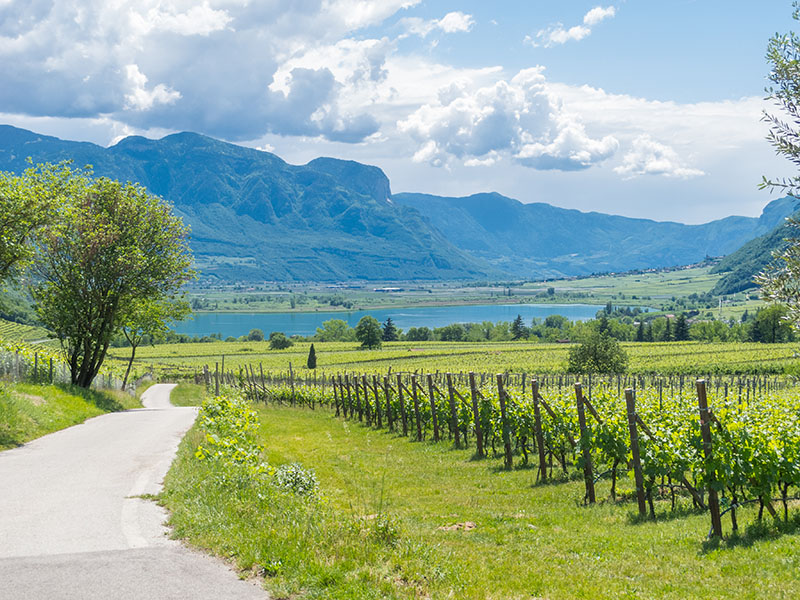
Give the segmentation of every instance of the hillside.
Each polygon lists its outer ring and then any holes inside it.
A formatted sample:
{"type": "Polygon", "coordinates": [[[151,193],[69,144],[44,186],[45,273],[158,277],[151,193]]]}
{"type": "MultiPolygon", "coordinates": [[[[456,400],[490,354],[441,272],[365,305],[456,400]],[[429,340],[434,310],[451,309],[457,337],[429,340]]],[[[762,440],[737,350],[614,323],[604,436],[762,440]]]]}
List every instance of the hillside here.
{"type": "Polygon", "coordinates": [[[784,198],[770,203],[760,218],[730,217],[698,226],[568,210],[540,202],[527,204],[496,194],[479,194],[465,198],[449,198],[418,194],[392,194],[388,178],[378,167],[329,158],[318,158],[305,165],[290,165],[273,154],[231,144],[193,133],[173,134],[157,140],[129,136],[108,149],[94,144],[67,141],[8,126],[0,126],[0,170],[19,172],[27,166],[27,156],[38,162],[71,159],[78,165],[92,164],[97,175],[138,182],[170,202],[192,228],[191,245],[203,278],[212,281],[305,281],[520,278],[531,279],[688,264],[707,256],[727,254],[753,238],[772,230],[791,210],[784,198]]]}
{"type": "Polygon", "coordinates": [[[773,201],[764,210],[760,218],[730,217],[701,225],[688,225],[672,222],[661,222],[559,208],[545,203],[524,203],[496,194],[481,194],[460,198],[401,193],[393,196],[395,201],[417,209],[455,245],[501,269],[522,277],[531,272],[553,277],[690,264],[709,256],[727,255],[754,237],[770,231],[791,212],[791,202],[784,198],[773,201]]]}
{"type": "Polygon", "coordinates": [[[785,222],[781,222],[773,230],[746,243],[737,250],[727,256],[717,265],[712,269],[712,273],[725,273],[712,290],[712,294],[732,294],[755,286],[753,280],[754,276],[766,268],[773,260],[773,253],[783,250],[787,245],[786,238],[794,233],[785,222]]]}

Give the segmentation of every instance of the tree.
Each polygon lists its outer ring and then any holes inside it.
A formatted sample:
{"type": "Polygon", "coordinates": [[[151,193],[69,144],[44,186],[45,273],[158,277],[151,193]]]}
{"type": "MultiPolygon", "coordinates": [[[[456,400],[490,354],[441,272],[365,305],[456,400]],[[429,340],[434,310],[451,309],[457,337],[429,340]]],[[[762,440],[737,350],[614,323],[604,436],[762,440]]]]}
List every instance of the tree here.
{"type": "Polygon", "coordinates": [[[791,323],[787,318],[789,314],[789,310],[786,306],[778,304],[774,304],[758,311],[755,316],[751,319],[750,328],[750,339],[755,342],[774,343],[784,342],[793,340],[793,333],[791,323]]]}
{"type": "MultiPolygon", "coordinates": [[[[795,167],[800,167],[800,132],[797,127],[800,122],[800,70],[797,65],[800,58],[800,38],[793,32],[786,34],[777,34],[770,39],[766,57],[771,67],[768,78],[771,83],[766,90],[768,99],[772,101],[782,114],[763,113],[763,120],[768,123],[770,128],[767,138],[778,154],[785,156],[795,167]]],[[[784,304],[788,310],[786,318],[798,328],[800,321],[800,237],[796,234],[787,238],[788,244],[784,250],[774,253],[775,262],[755,277],[756,281],[761,287],[762,297],[769,302],[784,304]]],[[[784,192],[796,198],[800,197],[800,175],[796,175],[772,181],[763,176],[760,188],[784,192]]],[[[787,221],[790,230],[797,231],[800,227],[800,221],[790,217],[787,221]]],[[[800,21],[800,3],[794,2],[793,18],[800,21]]]]}
{"type": "Polygon", "coordinates": [[[124,184],[104,178],[91,179],[87,171],[59,171],[60,177],[51,178],[51,174],[60,168],[46,165],[34,173],[34,187],[58,202],[57,216],[37,233],[37,253],[33,263],[34,280],[31,289],[38,315],[43,324],[55,333],[67,358],[73,384],[88,388],[100,369],[112,338],[121,331],[123,324],[144,301],[157,302],[173,298],[194,273],[190,268],[192,257],[188,244],[188,229],[172,211],[172,207],[137,184],[124,184]]]}
{"type": "Polygon", "coordinates": [[[410,327],[407,333],[406,332],[405,339],[408,341],[429,341],[433,339],[433,334],[429,328],[424,326],[419,328],[415,327],[410,327]]]}
{"type": "Polygon", "coordinates": [[[399,338],[398,332],[396,327],[392,321],[391,317],[387,317],[387,318],[382,327],[383,330],[382,335],[382,341],[388,342],[397,341],[399,338]]]}
{"type": "Polygon", "coordinates": [[[249,333],[247,337],[247,341],[264,341],[264,336],[262,329],[252,329],[249,333]]]}
{"type": "Polygon", "coordinates": [[[68,194],[73,187],[83,184],[82,172],[72,170],[69,162],[63,162],[56,165],[42,164],[29,167],[20,175],[0,171],[0,282],[13,277],[23,268],[34,255],[33,239],[37,231],[56,217],[56,210],[62,195],[68,194]]]}
{"type": "Polygon", "coordinates": [[[355,341],[355,332],[353,328],[349,327],[345,321],[340,319],[331,319],[322,323],[322,328],[316,328],[316,339],[323,342],[338,341],[355,341]]]}
{"type": "Polygon", "coordinates": [[[572,373],[585,373],[618,374],[626,371],[628,358],[618,341],[606,333],[593,330],[582,343],[570,349],[567,370],[572,373]]]}
{"type": "Polygon", "coordinates": [[[689,340],[689,327],[687,319],[685,314],[680,314],[676,319],[673,337],[675,341],[685,341],[689,340]]]}
{"type": "Polygon", "coordinates": [[[288,348],[292,346],[293,342],[285,336],[284,332],[271,332],[269,338],[269,344],[271,350],[280,350],[288,348]]]}
{"type": "Polygon", "coordinates": [[[442,341],[463,341],[466,334],[466,329],[461,323],[454,323],[443,327],[434,329],[434,335],[442,341]]]}
{"type": "Polygon", "coordinates": [[[128,312],[121,318],[121,332],[131,347],[131,353],[122,384],[122,391],[126,389],[129,376],[135,356],[136,350],[146,336],[153,338],[164,334],[168,331],[170,323],[184,319],[192,311],[183,297],[177,298],[153,300],[149,299],[144,299],[131,305],[128,312]]]}
{"type": "Polygon", "coordinates": [[[510,331],[512,340],[518,340],[527,337],[527,329],[524,324],[523,319],[519,313],[514,320],[511,325],[510,331]]]}
{"type": "Polygon", "coordinates": [[[308,356],[307,361],[307,369],[316,369],[317,363],[315,350],[313,342],[310,347],[308,356]]]}
{"type": "Polygon", "coordinates": [[[635,338],[637,342],[644,342],[645,340],[644,320],[643,319],[639,321],[639,322],[636,335],[636,338],[635,338]]]}
{"type": "Polygon", "coordinates": [[[356,339],[360,342],[363,348],[371,349],[380,348],[381,346],[382,330],[379,322],[373,317],[368,315],[361,318],[355,329],[356,339]]]}
{"type": "Polygon", "coordinates": [[[669,317],[665,317],[665,325],[661,340],[667,342],[672,341],[673,337],[671,329],[671,321],[669,317]]]}

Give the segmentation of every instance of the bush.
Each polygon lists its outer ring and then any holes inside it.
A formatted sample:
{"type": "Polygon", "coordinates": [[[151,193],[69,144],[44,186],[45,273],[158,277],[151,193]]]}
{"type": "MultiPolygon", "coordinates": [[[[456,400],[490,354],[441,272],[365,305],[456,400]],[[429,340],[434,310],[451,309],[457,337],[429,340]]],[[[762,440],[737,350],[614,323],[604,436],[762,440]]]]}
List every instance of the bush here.
{"type": "Polygon", "coordinates": [[[275,471],[273,480],[275,485],[281,490],[301,496],[315,496],[318,491],[319,483],[313,470],[304,468],[298,462],[279,466],[275,471]]]}
{"type": "Polygon", "coordinates": [[[293,342],[287,338],[284,333],[280,332],[272,332],[269,337],[269,341],[270,349],[275,350],[279,350],[288,348],[292,346],[293,342]]]}
{"type": "Polygon", "coordinates": [[[604,331],[593,331],[581,344],[570,349],[567,370],[572,373],[591,373],[616,374],[624,372],[627,367],[628,357],[617,340],[604,331]]]}

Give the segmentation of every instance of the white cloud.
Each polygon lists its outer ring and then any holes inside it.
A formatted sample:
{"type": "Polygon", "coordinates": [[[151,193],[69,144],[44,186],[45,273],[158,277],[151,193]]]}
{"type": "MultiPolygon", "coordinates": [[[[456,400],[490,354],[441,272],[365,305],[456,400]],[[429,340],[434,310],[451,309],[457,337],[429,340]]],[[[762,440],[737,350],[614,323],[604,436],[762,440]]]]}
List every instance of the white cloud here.
{"type": "Polygon", "coordinates": [[[176,6],[172,6],[165,9],[159,6],[150,9],[145,13],[132,12],[130,16],[132,26],[138,29],[141,35],[153,32],[168,32],[186,36],[195,35],[207,36],[212,33],[224,29],[233,19],[225,9],[213,9],[206,0],[200,6],[193,6],[184,12],[179,12],[176,6]]]}
{"type": "Polygon", "coordinates": [[[687,179],[701,176],[706,174],[701,170],[686,166],[674,149],[669,146],[653,140],[649,135],[643,134],[634,139],[631,150],[626,153],[620,166],[615,167],[614,171],[626,178],[631,178],[646,175],[658,175],[683,179],[687,179]]]}
{"type": "Polygon", "coordinates": [[[448,13],[440,19],[424,20],[417,17],[412,17],[400,20],[400,24],[407,30],[408,34],[417,35],[424,38],[434,31],[438,30],[444,33],[450,33],[469,32],[475,24],[474,16],[458,11],[448,13]]]}
{"type": "Polygon", "coordinates": [[[518,163],[535,169],[576,170],[585,169],[612,156],[619,144],[611,134],[599,140],[589,137],[577,117],[565,111],[558,99],[548,92],[542,66],[521,71],[510,80],[500,80],[489,86],[475,88],[462,81],[441,89],[437,101],[426,104],[398,123],[398,129],[410,135],[419,145],[413,160],[440,166],[454,160],[473,166],[489,159],[496,161],[500,154],[506,155],[518,163]]]}
{"type": "Polygon", "coordinates": [[[130,92],[125,96],[128,107],[134,110],[147,110],[151,108],[156,104],[172,104],[181,98],[180,92],[171,89],[163,84],[159,84],[149,90],[145,87],[148,79],[139,69],[137,65],[134,64],[125,66],[126,75],[130,85],[130,92]]]}
{"type": "Polygon", "coordinates": [[[593,27],[608,18],[615,16],[616,10],[614,6],[605,7],[597,6],[588,11],[584,16],[583,21],[583,25],[575,25],[567,29],[563,24],[559,23],[538,31],[535,38],[526,35],[525,42],[535,46],[551,47],[555,45],[560,45],[570,41],[579,41],[590,35],[593,27]]]}

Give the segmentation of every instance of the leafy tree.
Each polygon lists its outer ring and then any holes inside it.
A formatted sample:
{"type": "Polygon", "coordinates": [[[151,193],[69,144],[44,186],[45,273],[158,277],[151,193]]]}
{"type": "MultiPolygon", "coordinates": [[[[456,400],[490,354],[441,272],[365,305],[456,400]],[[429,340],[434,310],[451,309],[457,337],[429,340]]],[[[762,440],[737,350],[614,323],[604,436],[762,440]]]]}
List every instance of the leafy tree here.
{"type": "Polygon", "coordinates": [[[280,350],[288,348],[292,346],[293,342],[285,336],[284,332],[271,332],[269,337],[269,341],[270,349],[275,350],[280,350]]]}
{"type": "Polygon", "coordinates": [[[626,371],[628,358],[618,341],[606,333],[594,330],[581,344],[572,347],[569,352],[567,370],[573,373],[589,373],[618,374],[626,371]]]}
{"type": "Polygon", "coordinates": [[[791,323],[788,319],[789,315],[789,310],[785,305],[775,304],[759,310],[751,321],[750,326],[750,339],[755,342],[776,343],[790,341],[794,339],[791,323]]]}
{"type": "Polygon", "coordinates": [[[433,339],[433,334],[431,330],[427,327],[413,327],[409,328],[408,332],[406,333],[405,338],[408,341],[429,341],[433,339]]]}
{"type": "Polygon", "coordinates": [[[135,358],[136,349],[146,337],[152,339],[165,334],[168,330],[171,322],[179,321],[186,317],[191,311],[187,302],[182,298],[177,298],[154,300],[147,298],[131,305],[128,312],[121,318],[121,332],[131,347],[131,353],[123,380],[122,390],[126,390],[128,378],[135,358]]]}
{"type": "Polygon", "coordinates": [[[100,369],[112,338],[121,331],[122,326],[144,301],[157,302],[172,298],[194,274],[190,268],[192,257],[188,245],[188,230],[167,204],[135,184],[124,184],[104,178],[91,180],[86,172],[63,171],[61,177],[51,178],[54,167],[45,165],[33,174],[34,184],[40,192],[56,199],[59,205],[57,218],[47,224],[37,236],[38,251],[33,264],[35,277],[31,290],[40,320],[56,334],[66,355],[73,384],[88,388],[100,369]]]}
{"type": "Polygon", "coordinates": [[[82,185],[84,177],[80,171],[73,171],[67,161],[56,165],[42,164],[30,167],[20,175],[0,171],[0,282],[13,277],[34,255],[33,238],[37,231],[56,217],[55,211],[62,196],[70,193],[71,188],[82,185]]]}
{"type": "Polygon", "coordinates": [[[349,327],[345,321],[340,319],[331,319],[322,323],[322,328],[316,328],[316,339],[323,342],[340,341],[355,341],[355,332],[353,328],[349,327]]]}
{"type": "MultiPolygon", "coordinates": [[[[769,123],[770,129],[767,138],[778,154],[785,156],[796,167],[800,167],[800,130],[800,70],[797,65],[800,60],[800,38],[793,32],[786,34],[777,34],[770,39],[767,52],[767,59],[771,67],[768,77],[770,85],[766,90],[768,99],[772,100],[782,114],[763,113],[763,120],[769,123]]],[[[798,327],[800,323],[800,237],[796,234],[788,237],[788,246],[772,255],[777,261],[756,276],[756,281],[761,287],[763,298],[772,303],[779,303],[788,307],[788,319],[798,327]]],[[[772,181],[763,176],[760,188],[781,191],[795,197],[800,197],[800,175],[796,175],[772,181]]],[[[800,221],[794,218],[788,218],[787,223],[791,230],[800,229],[800,221]]],[[[794,2],[793,18],[800,21],[800,3],[794,2]]]]}
{"type": "Polygon", "coordinates": [[[675,341],[685,341],[689,340],[689,327],[687,319],[685,314],[680,314],[676,319],[673,337],[675,341]]]}
{"type": "Polygon", "coordinates": [[[397,341],[399,338],[398,331],[391,318],[388,316],[382,327],[383,330],[382,335],[382,341],[388,342],[397,341]]]}
{"type": "Polygon", "coordinates": [[[527,337],[528,332],[525,326],[522,318],[519,313],[512,323],[510,330],[512,340],[518,340],[527,337]]]}
{"type": "Polygon", "coordinates": [[[262,329],[252,329],[249,333],[247,337],[247,341],[264,341],[264,336],[262,329]]]}
{"type": "Polygon", "coordinates": [[[434,335],[442,341],[463,341],[466,333],[465,327],[459,323],[455,323],[443,327],[434,329],[434,335]]]}
{"type": "Polygon", "coordinates": [[[368,315],[361,318],[355,329],[356,339],[360,342],[363,348],[372,349],[381,348],[382,329],[379,322],[373,317],[368,315]]]}
{"type": "Polygon", "coordinates": [[[307,361],[307,369],[316,369],[317,364],[315,348],[313,342],[310,347],[308,356],[307,361]]]}

